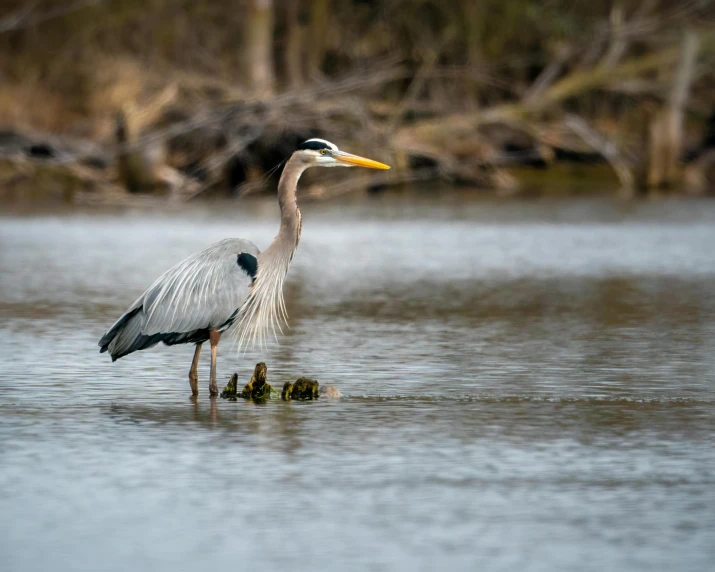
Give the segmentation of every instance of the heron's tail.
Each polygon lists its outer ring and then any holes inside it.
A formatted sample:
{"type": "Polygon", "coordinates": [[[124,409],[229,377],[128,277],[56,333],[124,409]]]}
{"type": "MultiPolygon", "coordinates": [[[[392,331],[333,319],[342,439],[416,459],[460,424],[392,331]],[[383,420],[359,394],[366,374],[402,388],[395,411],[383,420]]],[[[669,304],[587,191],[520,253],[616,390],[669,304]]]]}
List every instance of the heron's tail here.
{"type": "MultiPolygon", "coordinates": [[[[135,351],[149,347],[146,343],[151,336],[141,336],[143,321],[141,313],[142,306],[130,310],[120,317],[114,325],[105,334],[99,341],[100,353],[109,352],[113,361],[135,351]]],[[[155,340],[151,345],[157,344],[155,340]]]]}

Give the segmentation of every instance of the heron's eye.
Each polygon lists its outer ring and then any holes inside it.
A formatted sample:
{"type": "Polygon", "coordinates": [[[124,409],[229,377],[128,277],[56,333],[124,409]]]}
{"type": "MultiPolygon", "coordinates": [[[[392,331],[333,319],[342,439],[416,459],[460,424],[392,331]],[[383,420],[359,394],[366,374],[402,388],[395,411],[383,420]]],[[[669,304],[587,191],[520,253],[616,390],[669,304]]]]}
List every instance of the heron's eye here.
{"type": "Polygon", "coordinates": [[[327,152],[327,150],[323,149],[320,151],[321,155],[325,155],[327,152]]]}

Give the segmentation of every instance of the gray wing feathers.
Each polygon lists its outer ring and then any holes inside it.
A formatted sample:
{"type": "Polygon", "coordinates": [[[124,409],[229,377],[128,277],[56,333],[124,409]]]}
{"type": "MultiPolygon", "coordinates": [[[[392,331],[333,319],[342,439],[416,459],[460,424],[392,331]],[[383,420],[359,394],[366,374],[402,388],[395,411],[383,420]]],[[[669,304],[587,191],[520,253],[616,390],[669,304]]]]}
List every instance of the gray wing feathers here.
{"type": "Polygon", "coordinates": [[[121,353],[121,348],[129,348],[139,336],[151,336],[163,333],[182,333],[222,327],[241,306],[248,293],[252,278],[245,273],[237,263],[237,255],[244,252],[257,257],[260,252],[252,242],[240,239],[227,239],[216,243],[182,261],[162,275],[143,293],[100,341],[100,345],[107,345],[112,354],[121,353]],[[112,340],[106,340],[113,333],[112,340]]]}

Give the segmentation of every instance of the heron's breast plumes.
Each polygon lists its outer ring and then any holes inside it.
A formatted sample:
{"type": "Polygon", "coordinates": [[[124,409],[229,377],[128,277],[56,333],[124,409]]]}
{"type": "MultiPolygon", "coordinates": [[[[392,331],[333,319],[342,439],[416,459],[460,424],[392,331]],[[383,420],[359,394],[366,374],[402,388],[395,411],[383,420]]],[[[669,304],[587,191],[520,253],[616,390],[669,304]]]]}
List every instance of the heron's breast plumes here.
{"type": "Polygon", "coordinates": [[[287,326],[288,318],[283,295],[283,285],[300,237],[300,217],[298,217],[298,229],[293,243],[282,244],[280,240],[258,256],[258,268],[255,280],[248,296],[241,307],[238,318],[233,329],[239,350],[250,347],[265,347],[267,339],[270,334],[277,339],[278,333],[283,333],[283,326],[287,326]]]}

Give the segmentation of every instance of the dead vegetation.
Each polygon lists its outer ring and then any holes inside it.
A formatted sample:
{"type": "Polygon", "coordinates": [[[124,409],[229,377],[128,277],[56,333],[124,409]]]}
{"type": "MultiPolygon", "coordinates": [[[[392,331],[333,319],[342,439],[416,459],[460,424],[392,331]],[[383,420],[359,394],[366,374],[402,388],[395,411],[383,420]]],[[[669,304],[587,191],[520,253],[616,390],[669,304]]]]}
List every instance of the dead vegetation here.
{"type": "Polygon", "coordinates": [[[434,179],[517,192],[520,184],[511,169],[523,165],[544,169],[557,162],[574,161],[609,164],[626,195],[649,189],[692,189],[703,193],[712,188],[712,153],[715,125],[715,51],[713,13],[710,3],[614,0],[610,3],[546,2],[538,5],[521,0],[379,1],[237,0],[188,6],[175,0],[66,2],[47,0],[31,4],[9,0],[0,10],[0,186],[11,191],[36,177],[60,178],[63,191],[79,200],[123,202],[148,193],[185,201],[201,195],[254,192],[270,188],[265,177],[302,140],[314,135],[329,138],[352,150],[393,164],[391,172],[342,181],[328,189],[312,183],[303,191],[315,200],[357,190],[434,179]]]}

